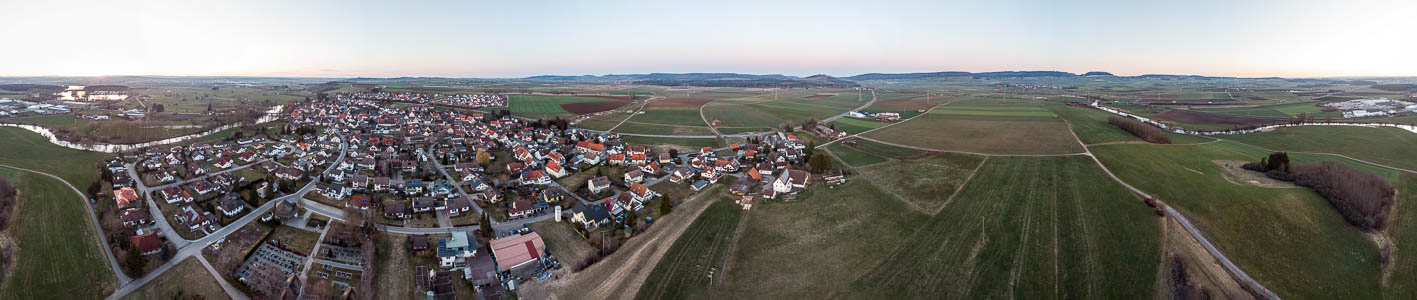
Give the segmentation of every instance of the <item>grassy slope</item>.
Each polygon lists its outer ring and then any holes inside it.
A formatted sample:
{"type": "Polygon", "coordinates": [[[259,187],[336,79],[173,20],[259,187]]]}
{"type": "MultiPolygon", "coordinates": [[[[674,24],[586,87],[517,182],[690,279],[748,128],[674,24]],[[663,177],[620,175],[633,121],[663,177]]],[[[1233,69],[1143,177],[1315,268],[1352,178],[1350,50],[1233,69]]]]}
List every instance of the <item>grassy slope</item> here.
{"type": "Polygon", "coordinates": [[[1231,183],[1222,176],[1224,171],[1211,160],[1250,160],[1254,158],[1213,144],[1168,146],[1126,144],[1091,147],[1093,153],[1117,175],[1136,187],[1154,195],[1185,213],[1235,262],[1250,275],[1285,297],[1314,298],[1374,298],[1377,286],[1377,249],[1349,224],[1321,197],[1308,189],[1272,189],[1231,183]]]}
{"type": "Polygon", "coordinates": [[[1394,186],[1399,190],[1398,203],[1390,216],[1390,224],[1388,230],[1388,235],[1396,245],[1392,255],[1394,259],[1388,271],[1391,275],[1387,278],[1383,297],[1390,299],[1412,299],[1417,298],[1417,245],[1417,221],[1417,174],[1401,174],[1399,182],[1394,186]]]}
{"type": "Polygon", "coordinates": [[[1280,151],[1322,152],[1338,154],[1404,169],[1417,170],[1417,159],[1413,158],[1411,150],[1417,149],[1417,134],[1396,128],[1374,128],[1343,126],[1305,126],[1286,128],[1270,132],[1226,136],[1222,138],[1246,143],[1280,151]]]}
{"type": "Polygon", "coordinates": [[[709,298],[712,293],[712,278],[705,275],[712,274],[722,266],[727,254],[727,249],[743,211],[739,206],[726,200],[717,200],[708,207],[673,244],[654,269],[635,297],[642,299],[664,299],[709,298]]]}
{"type": "Polygon", "coordinates": [[[7,278],[0,298],[11,299],[28,299],[52,297],[56,295],[66,295],[79,298],[98,298],[110,292],[116,285],[116,279],[95,236],[94,228],[85,212],[84,203],[67,187],[60,182],[44,176],[7,168],[0,168],[0,176],[10,177],[20,192],[20,199],[9,232],[17,244],[13,259],[13,276],[7,278]]]}
{"type": "Polygon", "coordinates": [[[2,127],[0,131],[0,153],[0,164],[4,164],[49,173],[60,177],[82,190],[98,180],[97,163],[109,157],[108,154],[64,148],[50,143],[40,135],[23,129],[8,127],[2,127]]]}
{"type": "Polygon", "coordinates": [[[733,268],[724,291],[727,298],[821,298],[832,292],[843,283],[854,280],[867,271],[866,266],[874,266],[886,260],[890,249],[903,242],[927,216],[910,209],[900,200],[880,196],[883,192],[868,182],[856,180],[832,189],[814,188],[804,192],[795,202],[772,201],[755,205],[732,262],[733,268]]]}
{"type": "Polygon", "coordinates": [[[1095,109],[1059,105],[1051,107],[1053,112],[1066,119],[1070,122],[1074,131],[1082,142],[1089,144],[1112,142],[1128,142],[1140,140],[1129,133],[1107,123],[1107,119],[1111,114],[1095,109]]]}
{"type": "Polygon", "coordinates": [[[1105,175],[1090,159],[1082,157],[1054,157],[1050,158],[992,158],[947,207],[920,227],[903,246],[893,251],[892,258],[842,290],[846,298],[1044,298],[1092,298],[1135,299],[1151,297],[1159,255],[1159,224],[1152,213],[1132,195],[1105,175]]]}

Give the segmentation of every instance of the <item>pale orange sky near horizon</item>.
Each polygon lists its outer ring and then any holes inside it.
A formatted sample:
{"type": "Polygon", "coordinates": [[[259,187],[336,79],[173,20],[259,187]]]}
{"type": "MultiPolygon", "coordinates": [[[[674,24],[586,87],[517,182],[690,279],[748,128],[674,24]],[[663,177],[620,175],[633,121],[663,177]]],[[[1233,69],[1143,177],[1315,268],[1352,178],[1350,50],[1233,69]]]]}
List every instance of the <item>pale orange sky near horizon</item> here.
{"type": "Polygon", "coordinates": [[[434,76],[445,77],[519,77],[537,75],[715,72],[800,75],[959,71],[1054,70],[1071,72],[1106,71],[1119,75],[1172,74],[1254,77],[1417,76],[1417,1],[1069,1],[992,1],[988,3],[940,1],[720,1],[704,3],[609,1],[565,1],[526,3],[447,1],[367,2],[311,1],[283,2],[133,1],[21,1],[0,12],[0,33],[11,41],[0,49],[0,76],[79,75],[176,75],[358,77],[434,76]]]}

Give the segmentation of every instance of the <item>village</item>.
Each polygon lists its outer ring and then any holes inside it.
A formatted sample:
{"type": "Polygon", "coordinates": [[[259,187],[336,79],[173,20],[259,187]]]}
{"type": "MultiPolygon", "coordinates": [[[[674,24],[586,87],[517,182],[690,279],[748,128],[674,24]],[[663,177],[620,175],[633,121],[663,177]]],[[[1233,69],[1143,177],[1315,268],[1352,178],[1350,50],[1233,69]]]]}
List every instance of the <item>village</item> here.
{"type": "MultiPolygon", "coordinates": [[[[132,276],[161,271],[162,262],[198,254],[215,261],[229,281],[259,298],[360,293],[375,254],[374,241],[387,234],[407,235],[407,252],[427,263],[404,267],[416,269],[406,283],[438,299],[471,296],[455,295],[454,282],[472,285],[483,297],[498,297],[526,280],[543,280],[563,266],[529,224],[541,222],[566,223],[588,243],[612,248],[652,226],[656,216],[669,213],[677,200],[715,184],[725,184],[745,211],[761,200],[790,199],[822,176],[803,170],[809,146],[794,135],[775,131],[727,147],[682,151],[623,143],[618,134],[558,127],[556,122],[515,117],[504,111],[478,111],[474,108],[506,106],[506,97],[493,95],[447,97],[406,93],[343,93],[286,108],[287,125],[279,130],[234,136],[222,140],[131,151],[109,161],[99,170],[109,193],[94,205],[117,211],[103,227],[132,276]]],[[[845,135],[823,126],[824,136],[845,135]]]]}

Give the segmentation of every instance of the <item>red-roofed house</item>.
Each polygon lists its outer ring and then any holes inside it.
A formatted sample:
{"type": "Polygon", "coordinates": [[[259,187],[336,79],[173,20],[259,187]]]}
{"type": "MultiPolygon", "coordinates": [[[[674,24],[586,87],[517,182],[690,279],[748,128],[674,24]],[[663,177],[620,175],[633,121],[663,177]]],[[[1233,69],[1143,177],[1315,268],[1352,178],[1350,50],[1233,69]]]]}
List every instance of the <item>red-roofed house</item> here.
{"type": "Polygon", "coordinates": [[[537,266],[546,248],[545,244],[539,234],[534,232],[526,234],[515,235],[492,240],[488,243],[496,260],[499,272],[504,272],[525,266],[537,266]]]}

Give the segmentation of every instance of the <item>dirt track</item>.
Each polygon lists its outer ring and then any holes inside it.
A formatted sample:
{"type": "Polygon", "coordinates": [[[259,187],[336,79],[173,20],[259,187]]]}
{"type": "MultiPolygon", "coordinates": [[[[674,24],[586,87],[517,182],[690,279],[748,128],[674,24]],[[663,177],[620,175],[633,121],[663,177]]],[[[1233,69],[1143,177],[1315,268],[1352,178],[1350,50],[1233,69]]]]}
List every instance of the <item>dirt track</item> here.
{"type": "Polygon", "coordinates": [[[659,261],[677,239],[708,206],[712,201],[716,201],[723,187],[715,187],[698,194],[675,209],[673,213],[656,220],[657,225],[638,236],[633,238],[615,253],[581,272],[561,275],[551,281],[543,282],[529,282],[522,286],[520,293],[523,297],[534,299],[624,299],[633,298],[659,261]]]}

